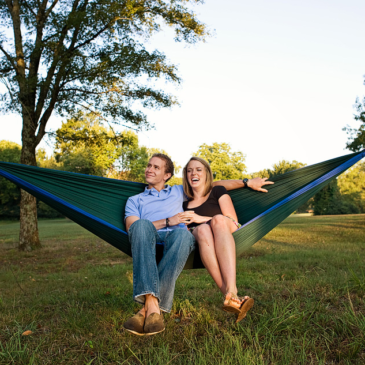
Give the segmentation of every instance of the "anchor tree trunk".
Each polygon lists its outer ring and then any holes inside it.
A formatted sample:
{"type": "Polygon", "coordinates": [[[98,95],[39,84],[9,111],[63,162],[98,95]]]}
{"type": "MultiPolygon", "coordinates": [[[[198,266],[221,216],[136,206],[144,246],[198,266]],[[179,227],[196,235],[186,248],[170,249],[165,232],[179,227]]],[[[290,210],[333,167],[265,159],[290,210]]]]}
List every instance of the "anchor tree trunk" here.
{"type": "MultiPolygon", "coordinates": [[[[31,251],[38,248],[41,248],[38,229],[36,198],[25,191],[21,189],[20,212],[20,226],[19,243],[18,248],[22,251],[31,251]]],[[[36,166],[36,146],[35,135],[34,124],[33,127],[31,119],[28,115],[24,115],[23,118],[22,144],[21,159],[21,164],[36,166]]]]}
{"type": "MultiPolygon", "coordinates": [[[[193,10],[187,7],[204,1],[200,0],[143,0],[139,1],[123,0],[106,1],[92,0],[0,0],[0,78],[7,90],[0,94],[0,111],[18,113],[23,118],[21,164],[36,165],[36,149],[46,133],[47,123],[54,112],[63,117],[73,118],[82,112],[93,113],[106,123],[137,129],[149,129],[150,125],[143,108],[169,108],[178,103],[174,96],[155,87],[155,81],[161,79],[178,85],[181,81],[175,65],[169,63],[164,53],[157,50],[149,51],[143,45],[153,34],[162,30],[163,24],[175,30],[175,40],[192,44],[205,39],[208,34],[205,25],[198,20],[193,10]]],[[[21,224],[19,250],[31,250],[40,246],[37,223],[36,200],[23,190],[21,196],[21,224]]],[[[115,131],[115,138],[123,143],[123,131],[115,131]]]]}

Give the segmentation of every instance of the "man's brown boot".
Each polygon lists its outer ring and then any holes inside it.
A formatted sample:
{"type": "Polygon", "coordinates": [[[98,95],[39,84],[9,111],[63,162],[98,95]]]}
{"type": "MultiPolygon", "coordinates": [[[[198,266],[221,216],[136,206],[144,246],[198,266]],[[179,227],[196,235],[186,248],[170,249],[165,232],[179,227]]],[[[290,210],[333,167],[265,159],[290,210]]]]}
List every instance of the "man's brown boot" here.
{"type": "Polygon", "coordinates": [[[165,327],[162,314],[154,313],[152,313],[146,318],[144,326],[144,333],[147,335],[153,335],[164,331],[165,327]]]}
{"type": "Polygon", "coordinates": [[[128,331],[134,334],[141,336],[145,334],[144,331],[144,326],[145,318],[142,314],[138,313],[137,314],[127,320],[123,325],[124,328],[128,331]]]}

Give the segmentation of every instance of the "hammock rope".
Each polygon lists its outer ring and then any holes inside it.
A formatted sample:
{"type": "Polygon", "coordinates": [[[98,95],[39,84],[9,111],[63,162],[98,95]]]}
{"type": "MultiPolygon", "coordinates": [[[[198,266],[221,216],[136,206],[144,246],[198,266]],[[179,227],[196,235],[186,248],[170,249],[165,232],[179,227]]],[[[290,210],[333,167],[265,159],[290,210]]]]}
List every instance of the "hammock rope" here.
{"type": "MultiPolygon", "coordinates": [[[[12,163],[0,162],[0,175],[36,197],[83,227],[127,254],[131,256],[130,245],[124,224],[124,208],[129,197],[144,191],[145,184],[99,177],[12,163]]],[[[283,174],[270,179],[276,183],[267,187],[270,192],[266,194],[246,189],[238,189],[229,192],[236,210],[239,222],[243,225],[233,234],[236,244],[236,251],[238,255],[258,241],[301,205],[309,199],[335,178],[365,156],[365,150],[360,152],[340,157],[283,174]]],[[[196,268],[203,267],[197,250],[189,257],[185,268],[196,268]]]]}

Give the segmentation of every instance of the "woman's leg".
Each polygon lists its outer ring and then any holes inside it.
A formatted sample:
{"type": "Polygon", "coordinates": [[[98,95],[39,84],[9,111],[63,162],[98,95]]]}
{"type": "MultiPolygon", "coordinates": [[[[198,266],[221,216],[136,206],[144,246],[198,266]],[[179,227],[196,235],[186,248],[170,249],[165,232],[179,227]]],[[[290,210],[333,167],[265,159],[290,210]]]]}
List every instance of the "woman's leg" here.
{"type": "Polygon", "coordinates": [[[226,292],[226,285],[224,281],[222,276],[220,267],[217,258],[214,239],[212,231],[208,224],[201,224],[193,230],[193,234],[197,241],[199,245],[199,249],[201,258],[204,265],[211,276],[224,295],[226,292]]]}
{"type": "Polygon", "coordinates": [[[236,249],[234,239],[232,234],[237,228],[231,220],[222,215],[215,215],[211,221],[211,228],[213,232],[215,251],[223,281],[225,284],[224,293],[230,293],[237,294],[236,277],[236,249]]]}

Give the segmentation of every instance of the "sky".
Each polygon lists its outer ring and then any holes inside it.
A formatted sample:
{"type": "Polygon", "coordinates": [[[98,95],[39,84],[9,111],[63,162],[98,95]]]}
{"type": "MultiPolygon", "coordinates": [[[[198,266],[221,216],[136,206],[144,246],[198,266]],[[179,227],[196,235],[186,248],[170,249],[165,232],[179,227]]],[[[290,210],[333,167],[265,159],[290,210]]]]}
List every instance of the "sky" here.
{"type": "MultiPolygon", "coordinates": [[[[148,43],[147,48],[163,51],[171,62],[178,65],[179,74],[184,81],[179,87],[158,83],[177,97],[181,105],[170,110],[148,110],[147,114],[155,129],[138,133],[140,144],[145,146],[164,149],[178,165],[184,166],[191,155],[196,152],[201,144],[229,143],[233,151],[242,151],[246,156],[247,172],[254,172],[266,168],[283,159],[312,164],[349,153],[345,148],[347,137],[342,128],[348,124],[356,128],[360,125],[353,120],[355,97],[364,98],[365,50],[364,44],[365,24],[362,17],[365,12],[365,2],[356,0],[339,1],[335,0],[298,1],[268,0],[249,1],[243,0],[206,0],[205,4],[194,7],[199,19],[205,23],[213,34],[206,42],[188,46],[173,41],[173,33],[169,29],[158,34],[148,43]]],[[[14,115],[0,116],[0,138],[21,143],[21,118],[14,115]]],[[[61,125],[61,118],[53,117],[48,128],[55,130],[61,125]]],[[[48,147],[42,142],[42,147],[48,147]]]]}

